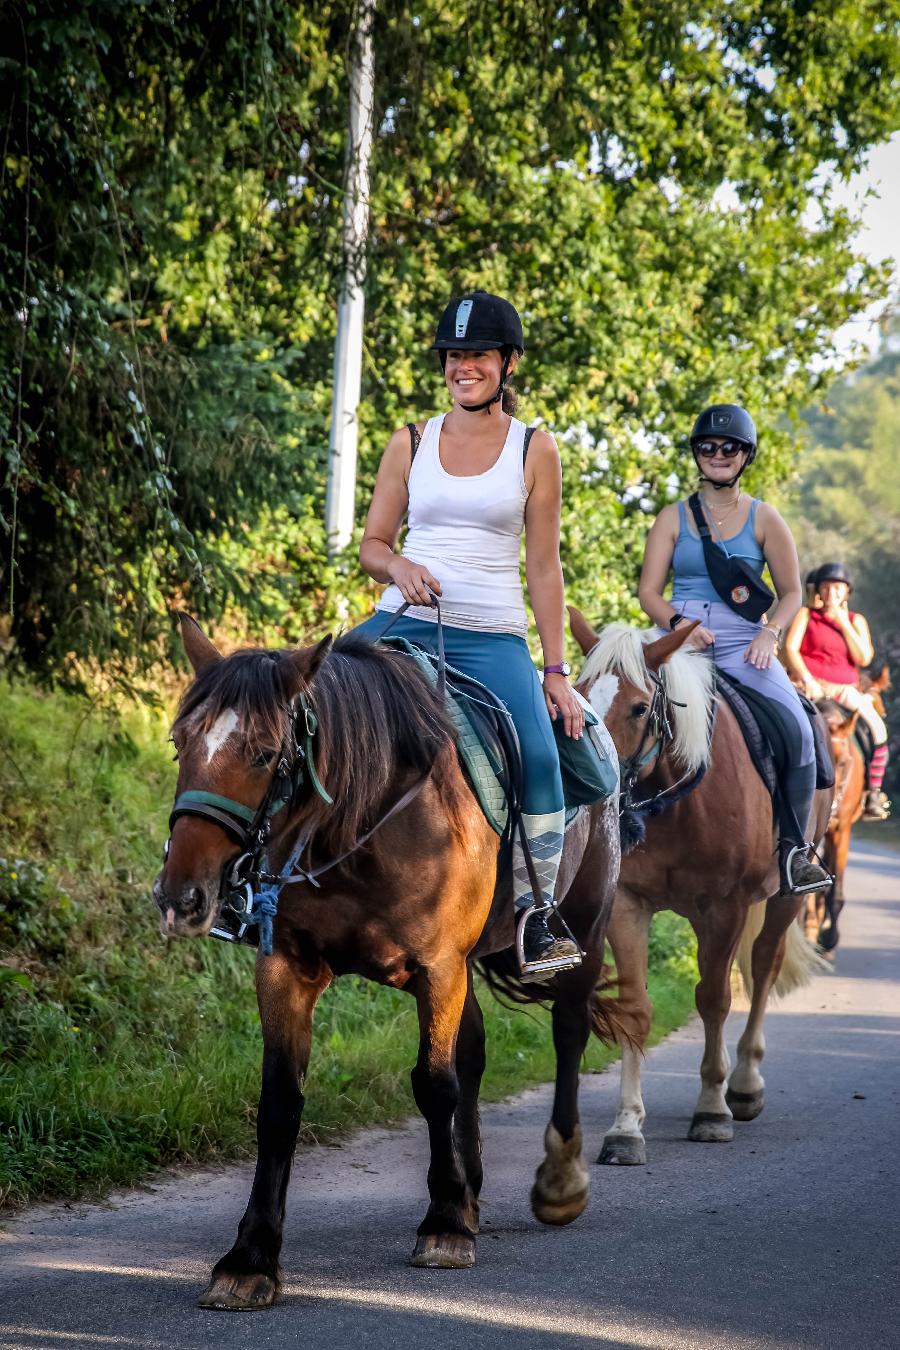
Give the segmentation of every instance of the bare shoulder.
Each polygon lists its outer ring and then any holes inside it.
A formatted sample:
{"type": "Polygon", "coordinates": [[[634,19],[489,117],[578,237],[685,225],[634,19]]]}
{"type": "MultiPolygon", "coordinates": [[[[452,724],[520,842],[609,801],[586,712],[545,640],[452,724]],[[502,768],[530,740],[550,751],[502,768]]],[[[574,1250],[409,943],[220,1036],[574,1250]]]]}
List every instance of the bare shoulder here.
{"type": "Polygon", "coordinates": [[[544,428],[534,428],[529,443],[529,455],[533,453],[539,456],[546,456],[559,457],[559,450],[554,436],[544,428]]]}
{"type": "Polygon", "coordinates": [[[792,538],[789,526],[777,509],[769,503],[759,500],[756,516],[757,536],[768,540],[792,538]]]}
{"type": "Polygon", "coordinates": [[[676,537],[680,528],[680,518],[679,505],[676,501],[666,505],[659,511],[651,527],[651,531],[657,536],[676,537]]]}

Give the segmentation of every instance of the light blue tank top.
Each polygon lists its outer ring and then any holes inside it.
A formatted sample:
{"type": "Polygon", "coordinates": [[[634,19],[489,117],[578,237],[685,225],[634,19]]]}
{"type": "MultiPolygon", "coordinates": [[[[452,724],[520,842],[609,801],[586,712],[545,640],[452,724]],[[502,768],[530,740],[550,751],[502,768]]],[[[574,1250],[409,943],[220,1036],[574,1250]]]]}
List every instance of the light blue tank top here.
{"type": "MultiPolygon", "coordinates": [[[[694,600],[720,604],[721,598],[711,582],[706,566],[701,540],[689,530],[685,503],[678,501],[680,527],[672,559],[673,579],[672,603],[694,600]]],[[[759,501],[752,498],[748,520],[736,536],[716,545],[729,557],[738,557],[749,564],[757,574],[761,576],[765,563],[764,556],[755,535],[755,519],[759,501]]]]}

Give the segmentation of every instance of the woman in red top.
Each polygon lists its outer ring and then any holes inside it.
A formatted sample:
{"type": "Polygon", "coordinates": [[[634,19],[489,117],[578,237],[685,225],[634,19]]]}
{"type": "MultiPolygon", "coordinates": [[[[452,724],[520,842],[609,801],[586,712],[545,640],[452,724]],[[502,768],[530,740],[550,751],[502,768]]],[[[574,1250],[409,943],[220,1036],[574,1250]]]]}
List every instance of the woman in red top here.
{"type": "Polygon", "coordinates": [[[881,788],[888,758],[887,729],[870,696],[859,689],[859,671],[873,660],[874,650],[867,622],[862,615],[849,610],[848,601],[853,585],[848,571],[842,563],[825,563],[815,575],[816,602],[809,608],[801,609],[789,629],[785,643],[785,655],[789,670],[795,674],[807,696],[813,699],[829,698],[858,713],[872,732],[875,749],[869,763],[865,817],[871,819],[886,819],[889,813],[889,804],[881,788]]]}

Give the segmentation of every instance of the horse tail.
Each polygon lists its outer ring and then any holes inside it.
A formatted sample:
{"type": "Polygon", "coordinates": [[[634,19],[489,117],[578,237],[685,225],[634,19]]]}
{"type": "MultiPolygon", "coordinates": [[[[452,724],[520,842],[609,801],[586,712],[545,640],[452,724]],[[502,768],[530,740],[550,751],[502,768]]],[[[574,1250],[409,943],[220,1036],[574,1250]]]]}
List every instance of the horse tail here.
{"type": "MultiPolygon", "coordinates": [[[[830,965],[806,937],[797,923],[793,920],[787,928],[784,955],[779,973],[771,992],[775,997],[782,997],[797,989],[808,985],[815,975],[831,970],[830,965]]],[[[747,997],[752,997],[753,986],[752,969],[752,948],[763,927],[767,902],[750,905],[736,955],[736,962],[747,997]]]]}
{"type": "MultiPolygon", "coordinates": [[[[539,984],[522,982],[514,950],[509,946],[505,951],[492,952],[487,956],[480,956],[475,964],[475,968],[498,1002],[507,1007],[517,1004],[536,1004],[549,1009],[560,992],[557,980],[544,980],[539,984]]],[[[642,1045],[641,1031],[633,1026],[625,1002],[613,996],[610,991],[616,988],[616,979],[610,966],[603,966],[599,979],[591,993],[588,1005],[592,1033],[605,1045],[642,1045]]]]}

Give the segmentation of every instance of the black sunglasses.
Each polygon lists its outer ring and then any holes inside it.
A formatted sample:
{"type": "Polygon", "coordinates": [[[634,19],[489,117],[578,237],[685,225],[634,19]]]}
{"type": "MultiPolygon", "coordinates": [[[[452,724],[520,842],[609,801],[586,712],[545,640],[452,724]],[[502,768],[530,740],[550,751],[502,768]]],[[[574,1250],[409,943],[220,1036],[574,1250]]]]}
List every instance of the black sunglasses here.
{"type": "Polygon", "coordinates": [[[727,440],[720,443],[704,440],[694,444],[692,449],[703,458],[713,458],[718,452],[728,459],[736,457],[740,453],[746,451],[748,447],[740,441],[727,440]]]}

